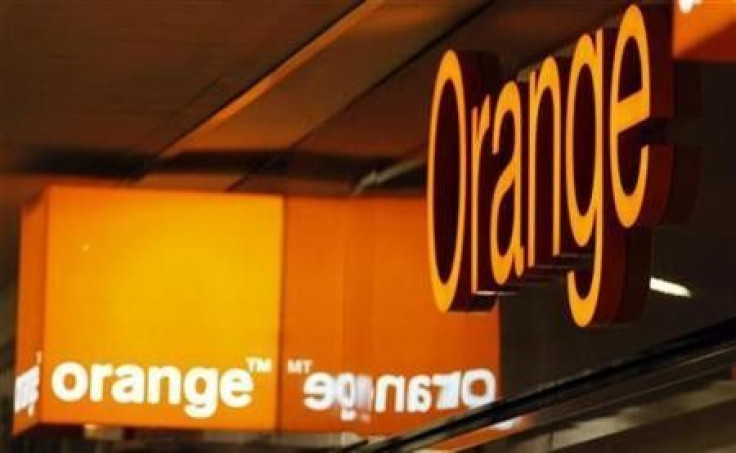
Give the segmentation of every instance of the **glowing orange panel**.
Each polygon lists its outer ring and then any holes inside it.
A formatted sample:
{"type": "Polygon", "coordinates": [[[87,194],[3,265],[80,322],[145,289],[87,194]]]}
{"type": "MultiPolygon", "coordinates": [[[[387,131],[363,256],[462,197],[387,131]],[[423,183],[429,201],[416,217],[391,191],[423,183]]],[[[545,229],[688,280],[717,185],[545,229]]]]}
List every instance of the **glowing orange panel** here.
{"type": "Polygon", "coordinates": [[[24,213],[21,272],[15,429],[17,433],[37,424],[81,424],[273,431],[392,433],[494,400],[500,391],[498,310],[467,316],[449,316],[435,309],[428,269],[425,221],[426,206],[423,199],[344,199],[290,198],[284,203],[279,197],[216,195],[107,189],[53,188],[24,213]]]}
{"type": "Polygon", "coordinates": [[[49,189],[38,203],[24,213],[20,289],[14,430],[18,432],[36,423],[240,429],[245,430],[272,430],[276,425],[278,342],[281,291],[283,202],[279,197],[216,195],[128,190],[57,187],[49,189]]]}
{"type": "Polygon", "coordinates": [[[492,401],[499,393],[499,310],[468,315],[447,315],[434,306],[426,240],[426,206],[423,199],[382,198],[339,200],[289,198],[286,205],[286,260],[282,362],[281,429],[285,431],[350,431],[366,434],[394,433],[492,401]]]}

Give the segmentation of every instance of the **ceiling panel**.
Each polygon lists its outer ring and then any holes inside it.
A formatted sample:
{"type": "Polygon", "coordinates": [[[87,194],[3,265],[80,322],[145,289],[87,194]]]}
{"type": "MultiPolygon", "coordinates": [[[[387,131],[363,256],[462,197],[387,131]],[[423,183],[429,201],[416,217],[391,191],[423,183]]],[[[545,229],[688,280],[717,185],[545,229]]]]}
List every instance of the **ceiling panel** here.
{"type": "Polygon", "coordinates": [[[475,18],[408,64],[398,73],[333,117],[296,147],[301,150],[383,156],[400,156],[422,150],[426,141],[430,104],[437,65],[445,49],[452,48],[493,53],[500,57],[506,69],[511,70],[542,57],[547,53],[563,46],[591,27],[597,26],[628,2],[624,0],[500,0],[493,3],[475,18]]]}
{"type": "Polygon", "coordinates": [[[304,1],[298,0],[199,1],[129,0],[99,1],[93,0],[23,0],[4,4],[0,18],[0,133],[4,151],[20,153],[27,147],[94,147],[100,150],[136,147],[153,153],[169,143],[272,68],[357,3],[353,0],[304,1]],[[184,114],[188,119],[172,128],[170,122],[184,114]]]}

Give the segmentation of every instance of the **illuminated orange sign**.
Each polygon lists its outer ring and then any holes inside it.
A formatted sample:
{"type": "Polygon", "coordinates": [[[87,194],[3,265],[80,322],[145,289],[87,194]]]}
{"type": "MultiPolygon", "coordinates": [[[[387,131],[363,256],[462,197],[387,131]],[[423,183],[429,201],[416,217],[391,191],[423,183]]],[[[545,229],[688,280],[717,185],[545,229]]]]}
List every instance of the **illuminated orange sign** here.
{"type": "Polygon", "coordinates": [[[673,147],[652,141],[646,133],[674,114],[673,62],[669,48],[671,37],[669,11],[631,6],[623,15],[617,33],[603,28],[579,38],[570,59],[549,57],[529,75],[529,82],[498,83],[498,69],[482,55],[449,51],[443,56],[436,79],[430,120],[427,195],[431,283],[437,304],[441,311],[485,309],[505,295],[516,292],[525,281],[545,279],[564,272],[569,304],[574,322],[581,327],[628,322],[640,312],[647,291],[651,228],[664,220],[674,201],[669,195],[674,156],[673,147]]]}
{"type": "Polygon", "coordinates": [[[18,433],[35,425],[62,424],[270,431],[392,433],[495,400],[500,391],[498,310],[467,318],[444,316],[433,308],[424,236],[415,233],[425,221],[425,204],[423,199],[324,199],[147,191],[141,190],[53,187],[24,212],[18,322],[14,431],[18,433]]]}
{"type": "Polygon", "coordinates": [[[288,362],[283,364],[280,427],[286,431],[351,431],[363,434],[389,434],[416,427],[436,418],[467,410],[495,400],[501,389],[498,310],[467,316],[446,316],[434,309],[427,269],[426,236],[422,234],[426,208],[424,200],[380,198],[340,200],[287,198],[287,211],[283,343],[282,356],[288,362]]]}
{"type": "Polygon", "coordinates": [[[84,424],[272,430],[276,427],[277,373],[282,262],[282,201],[279,197],[201,195],[197,194],[58,187],[49,189],[41,200],[24,212],[16,368],[15,433],[36,424],[84,424]]]}

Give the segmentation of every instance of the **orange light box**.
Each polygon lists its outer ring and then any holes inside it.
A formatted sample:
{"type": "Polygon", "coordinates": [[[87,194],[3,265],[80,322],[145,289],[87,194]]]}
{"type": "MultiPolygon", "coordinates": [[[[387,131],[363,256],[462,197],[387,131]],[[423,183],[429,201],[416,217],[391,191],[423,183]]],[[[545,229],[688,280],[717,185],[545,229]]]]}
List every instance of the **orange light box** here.
{"type": "Polygon", "coordinates": [[[286,244],[282,378],[280,427],[286,431],[350,431],[366,435],[395,433],[490,402],[500,394],[499,320],[498,310],[468,314],[439,312],[434,303],[429,274],[424,200],[416,198],[378,198],[339,200],[292,198],[286,200],[286,244]]]}
{"type": "Polygon", "coordinates": [[[356,432],[362,434],[391,434],[492,401],[500,392],[498,311],[469,314],[445,314],[436,310],[429,281],[424,199],[404,198],[331,199],[116,189],[53,187],[23,213],[14,428],[16,434],[34,425],[51,424],[295,432],[356,432]]]}
{"type": "Polygon", "coordinates": [[[206,195],[170,192],[53,187],[23,214],[16,370],[15,432],[37,423],[212,428],[267,430],[275,429],[282,253],[283,202],[279,197],[206,195]]]}

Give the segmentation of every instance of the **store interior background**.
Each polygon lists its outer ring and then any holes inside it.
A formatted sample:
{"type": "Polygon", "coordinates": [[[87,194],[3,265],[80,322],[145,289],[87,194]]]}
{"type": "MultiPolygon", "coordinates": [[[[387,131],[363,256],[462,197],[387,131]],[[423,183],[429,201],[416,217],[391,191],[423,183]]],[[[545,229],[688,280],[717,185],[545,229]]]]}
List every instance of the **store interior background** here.
{"type": "MultiPolygon", "coordinates": [[[[614,18],[629,2],[621,0],[495,0],[300,1],[296,0],[209,1],[205,0],[167,1],[15,0],[0,5],[0,279],[0,385],[5,439],[11,393],[20,207],[36,196],[44,185],[63,181],[154,188],[322,195],[326,196],[421,195],[429,109],[437,62],[447,47],[498,54],[509,77],[551,53],[564,52],[577,36],[614,18]],[[239,100],[233,108],[220,111],[230,100],[239,100]]],[[[703,118],[682,135],[701,144],[698,198],[689,224],[658,229],[654,242],[653,275],[688,286],[693,298],[678,298],[652,293],[641,321],[632,326],[589,332],[576,329],[567,314],[561,285],[531,289],[502,307],[503,390],[511,395],[736,314],[736,292],[732,270],[736,269],[736,214],[732,199],[736,192],[736,89],[734,65],[698,65],[703,118]]],[[[657,439],[677,451],[736,445],[736,437],[720,422],[736,415],[736,387],[726,373],[718,375],[720,402],[695,414],[680,399],[667,422],[657,422],[662,431],[634,429],[568,445],[558,439],[560,448],[619,448],[657,439]],[[672,433],[698,432],[688,443],[672,433]]],[[[542,451],[538,444],[555,445],[549,432],[518,447],[520,451],[542,451]]],[[[625,426],[630,420],[621,414],[614,422],[625,426]]]]}

